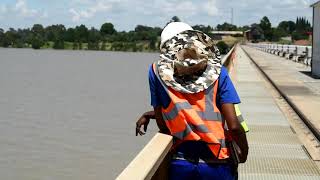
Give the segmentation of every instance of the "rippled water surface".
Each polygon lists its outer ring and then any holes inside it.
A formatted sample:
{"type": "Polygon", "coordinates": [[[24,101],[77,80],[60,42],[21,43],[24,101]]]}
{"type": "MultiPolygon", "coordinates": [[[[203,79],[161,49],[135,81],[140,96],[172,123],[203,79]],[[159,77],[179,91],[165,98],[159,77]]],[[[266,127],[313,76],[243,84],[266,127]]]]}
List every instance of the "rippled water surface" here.
{"type": "Polygon", "coordinates": [[[135,53],[113,52],[36,50],[26,49],[0,49],[0,179],[5,180],[9,179],[40,180],[73,180],[114,179],[122,170],[143,147],[156,131],[155,124],[153,122],[146,137],[134,137],[135,122],[141,112],[150,108],[147,73],[149,64],[157,59],[158,53],[135,53]]]}

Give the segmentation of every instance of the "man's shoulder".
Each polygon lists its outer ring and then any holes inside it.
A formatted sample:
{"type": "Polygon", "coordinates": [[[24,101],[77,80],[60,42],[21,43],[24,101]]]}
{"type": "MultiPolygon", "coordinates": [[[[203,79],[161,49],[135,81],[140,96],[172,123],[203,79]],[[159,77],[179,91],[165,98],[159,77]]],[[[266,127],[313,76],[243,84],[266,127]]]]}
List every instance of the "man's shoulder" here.
{"type": "Polygon", "coordinates": [[[153,83],[155,83],[156,86],[158,84],[158,80],[155,73],[153,68],[153,64],[150,64],[149,67],[148,75],[149,77],[149,81],[153,83]]]}
{"type": "Polygon", "coordinates": [[[222,65],[221,70],[219,77],[219,80],[221,80],[225,79],[228,75],[228,70],[223,66],[222,65]]]}

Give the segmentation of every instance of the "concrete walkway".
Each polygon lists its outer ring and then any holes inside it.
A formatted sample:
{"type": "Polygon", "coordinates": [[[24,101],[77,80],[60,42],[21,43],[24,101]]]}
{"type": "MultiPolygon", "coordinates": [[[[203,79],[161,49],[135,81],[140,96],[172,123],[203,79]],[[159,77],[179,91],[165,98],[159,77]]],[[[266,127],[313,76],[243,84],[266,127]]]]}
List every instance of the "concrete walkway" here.
{"type": "Polygon", "coordinates": [[[272,55],[267,53],[250,47],[244,46],[244,49],[257,64],[272,81],[282,94],[296,109],[302,116],[310,122],[310,126],[312,126],[319,135],[320,133],[320,113],[319,109],[320,105],[320,79],[315,79],[309,76],[310,68],[302,64],[294,62],[278,56],[272,55]]]}
{"type": "Polygon", "coordinates": [[[247,135],[250,147],[248,160],[245,164],[241,164],[239,168],[240,179],[279,179],[283,180],[288,179],[320,179],[320,171],[314,161],[310,159],[296,135],[292,130],[288,121],[278,107],[264,82],[264,80],[260,75],[245,53],[241,48],[237,48],[236,57],[237,61],[233,63],[235,67],[232,73],[232,77],[242,102],[240,106],[242,112],[250,127],[250,131],[247,135]]]}

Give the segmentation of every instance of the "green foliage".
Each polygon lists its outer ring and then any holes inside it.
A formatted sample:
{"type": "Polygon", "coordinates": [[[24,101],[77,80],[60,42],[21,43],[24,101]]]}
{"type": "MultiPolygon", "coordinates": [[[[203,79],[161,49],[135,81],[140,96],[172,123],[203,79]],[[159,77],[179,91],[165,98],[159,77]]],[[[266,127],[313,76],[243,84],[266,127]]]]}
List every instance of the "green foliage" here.
{"type": "Polygon", "coordinates": [[[209,35],[211,32],[212,30],[213,32],[213,28],[210,26],[198,25],[194,25],[196,26],[192,26],[193,29],[201,31],[209,35]]]}
{"type": "Polygon", "coordinates": [[[45,43],[42,37],[38,34],[34,34],[31,40],[31,44],[33,49],[40,49],[45,43]]]}
{"type": "Polygon", "coordinates": [[[259,25],[263,31],[266,31],[271,30],[271,26],[272,27],[270,22],[268,18],[269,17],[264,16],[260,21],[260,24],[259,25]]]}
{"type": "Polygon", "coordinates": [[[47,41],[57,41],[61,39],[65,39],[67,35],[65,26],[61,24],[57,24],[59,25],[52,25],[45,28],[45,37],[47,41]]]}
{"type": "Polygon", "coordinates": [[[245,31],[250,30],[250,26],[246,25],[245,26],[239,27],[238,28],[239,31],[245,31]]]}
{"type": "Polygon", "coordinates": [[[262,30],[264,34],[265,39],[269,41],[271,41],[273,36],[272,33],[272,27],[271,23],[268,18],[269,17],[264,16],[260,21],[260,24],[259,25],[262,30]]]}
{"type": "Polygon", "coordinates": [[[229,46],[223,41],[219,41],[216,45],[218,48],[221,54],[227,54],[227,53],[229,50],[229,46]]]}
{"type": "Polygon", "coordinates": [[[222,24],[218,24],[216,28],[218,31],[236,31],[238,29],[236,25],[230,24],[226,22],[222,24]]]}
{"type": "Polygon", "coordinates": [[[88,39],[88,49],[91,50],[99,50],[99,42],[101,38],[99,31],[92,27],[89,32],[88,39]]]}
{"type": "Polygon", "coordinates": [[[0,46],[2,46],[3,47],[5,35],[4,31],[1,27],[0,30],[0,46]]]}
{"type": "Polygon", "coordinates": [[[73,42],[72,47],[73,50],[75,50],[79,49],[78,43],[77,42],[73,42]]]}
{"type": "Polygon", "coordinates": [[[31,30],[33,32],[31,33],[37,34],[43,36],[45,31],[42,25],[40,24],[34,24],[31,30]]]}
{"type": "Polygon", "coordinates": [[[149,46],[151,50],[156,50],[156,43],[157,37],[155,36],[154,38],[150,39],[149,46]]]}
{"type": "Polygon", "coordinates": [[[83,49],[83,45],[82,41],[78,41],[78,46],[79,50],[82,50],[83,49]]]}
{"type": "Polygon", "coordinates": [[[64,49],[65,48],[64,43],[65,42],[61,39],[58,39],[54,41],[54,43],[53,48],[56,49],[64,49]]]}
{"type": "Polygon", "coordinates": [[[106,50],[106,42],[104,41],[103,40],[100,50],[106,50]]]}
{"type": "Polygon", "coordinates": [[[301,32],[298,31],[294,31],[292,34],[292,39],[295,40],[301,40],[308,39],[308,35],[307,34],[300,31],[301,32]]]}
{"type": "Polygon", "coordinates": [[[286,36],[291,35],[294,30],[295,30],[296,26],[294,22],[292,21],[283,21],[281,22],[280,22],[277,28],[278,30],[282,32],[282,34],[281,32],[282,36],[286,36]]]}
{"type": "Polygon", "coordinates": [[[271,29],[271,33],[272,37],[271,35],[271,41],[276,42],[280,40],[280,38],[284,36],[284,34],[282,30],[281,29],[273,28],[271,29]]]}
{"type": "Polygon", "coordinates": [[[165,24],[167,25],[172,22],[181,22],[180,18],[178,16],[174,16],[169,20],[170,21],[165,24]]]}
{"type": "Polygon", "coordinates": [[[75,40],[75,29],[71,28],[68,28],[66,32],[65,32],[63,36],[65,41],[72,42],[76,41],[75,40]]]}
{"type": "Polygon", "coordinates": [[[81,24],[80,26],[76,26],[75,29],[75,39],[77,39],[79,41],[83,42],[87,42],[89,33],[89,31],[87,27],[85,25],[81,24]]]}
{"type": "Polygon", "coordinates": [[[307,33],[311,31],[312,31],[311,25],[308,20],[305,19],[307,18],[301,17],[297,17],[296,22],[296,26],[295,31],[293,31],[292,35],[292,39],[295,40],[297,40],[308,39],[308,35],[307,33]]]}
{"type": "Polygon", "coordinates": [[[114,28],[113,24],[111,23],[105,23],[101,26],[100,31],[101,35],[105,37],[106,36],[111,35],[117,32],[116,31],[114,28]]]}
{"type": "Polygon", "coordinates": [[[312,30],[311,25],[308,20],[307,21],[305,17],[297,17],[296,24],[296,31],[299,32],[305,32],[310,31],[312,30]]]}
{"type": "Polygon", "coordinates": [[[173,22],[181,22],[180,18],[176,16],[173,16],[171,20],[173,22]]]}

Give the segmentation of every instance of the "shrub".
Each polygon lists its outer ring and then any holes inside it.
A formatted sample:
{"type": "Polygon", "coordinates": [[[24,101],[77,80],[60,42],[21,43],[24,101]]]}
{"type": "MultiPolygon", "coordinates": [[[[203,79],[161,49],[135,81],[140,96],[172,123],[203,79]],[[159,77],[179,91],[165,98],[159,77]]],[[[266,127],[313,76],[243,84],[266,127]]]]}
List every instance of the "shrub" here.
{"type": "Polygon", "coordinates": [[[229,46],[223,41],[219,41],[216,45],[218,48],[221,54],[227,54],[228,50],[229,50],[229,46]]]}

